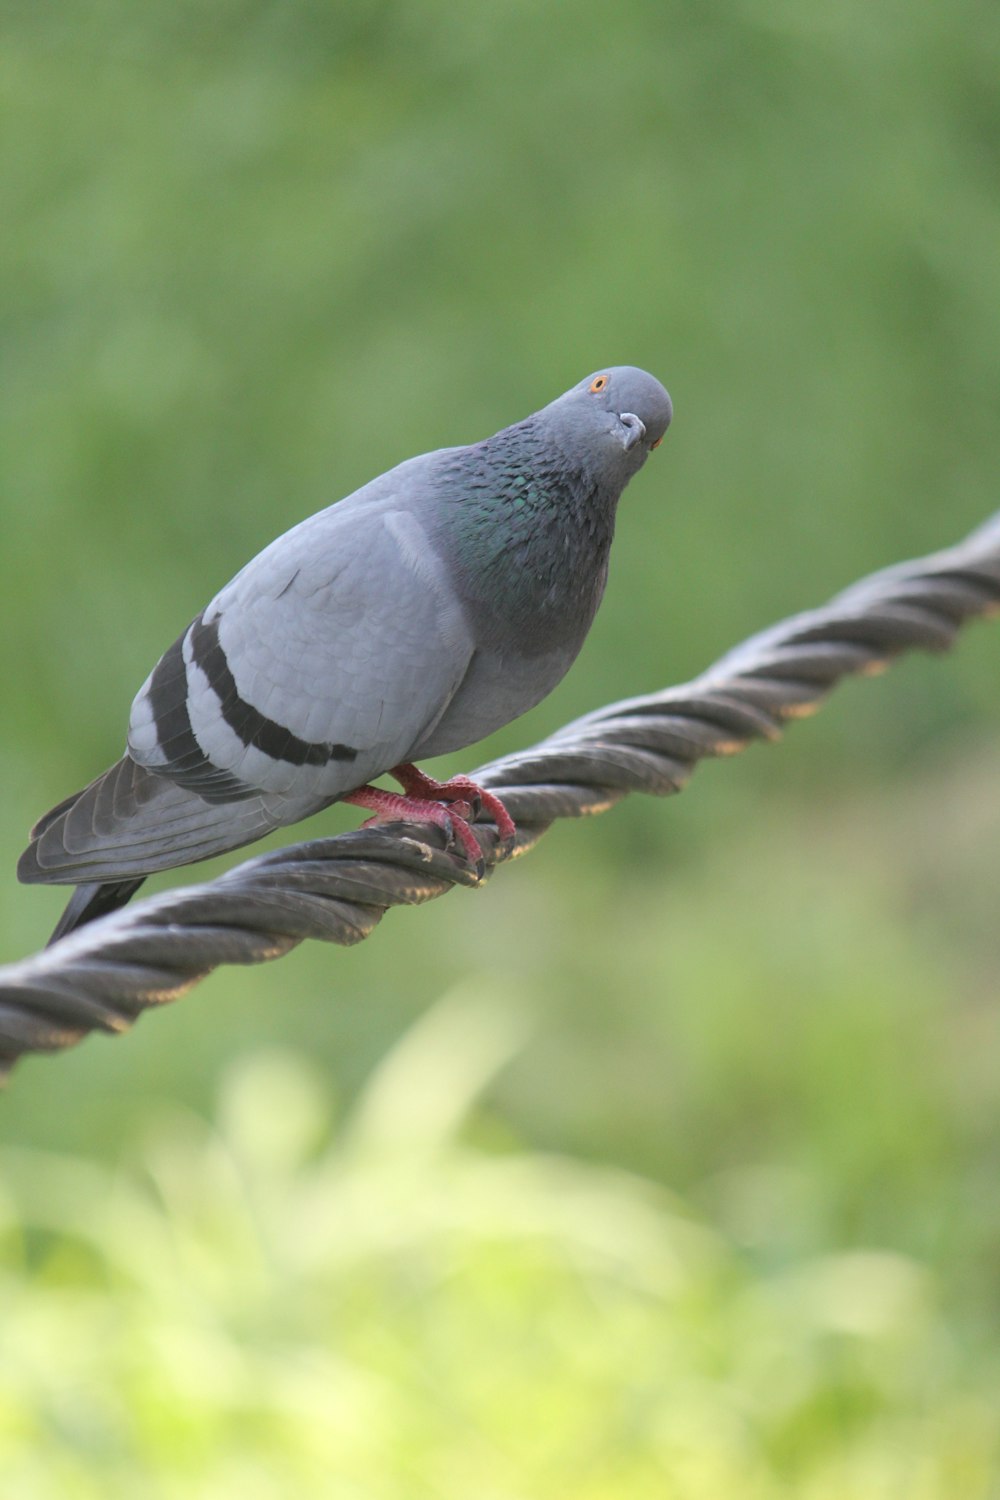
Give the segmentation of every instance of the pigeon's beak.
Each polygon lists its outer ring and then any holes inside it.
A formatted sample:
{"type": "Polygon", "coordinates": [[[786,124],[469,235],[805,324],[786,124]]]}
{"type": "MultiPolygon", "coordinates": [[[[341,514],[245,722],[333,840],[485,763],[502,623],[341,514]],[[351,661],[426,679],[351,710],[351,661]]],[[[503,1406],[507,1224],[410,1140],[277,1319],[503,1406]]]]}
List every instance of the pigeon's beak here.
{"type": "Polygon", "coordinates": [[[645,437],[646,431],[645,425],[638,416],[630,412],[620,413],[619,419],[620,427],[619,436],[625,451],[629,452],[645,437]]]}

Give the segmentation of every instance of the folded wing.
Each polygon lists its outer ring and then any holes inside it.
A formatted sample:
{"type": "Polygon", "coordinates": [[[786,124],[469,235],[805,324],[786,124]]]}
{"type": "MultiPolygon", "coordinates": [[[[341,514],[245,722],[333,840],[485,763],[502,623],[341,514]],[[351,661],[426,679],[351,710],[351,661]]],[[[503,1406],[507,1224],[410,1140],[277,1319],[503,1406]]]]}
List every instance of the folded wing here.
{"type": "Polygon", "coordinates": [[[466,621],[439,561],[413,514],[382,506],[356,507],[359,495],[304,522],[261,553],[213,601],[162,658],[135,699],[125,757],[95,782],[39,820],[18,869],[22,881],[70,882],[124,879],[240,847],[279,826],[297,821],[408,758],[445,711],[467,671],[474,652],[466,621]]]}

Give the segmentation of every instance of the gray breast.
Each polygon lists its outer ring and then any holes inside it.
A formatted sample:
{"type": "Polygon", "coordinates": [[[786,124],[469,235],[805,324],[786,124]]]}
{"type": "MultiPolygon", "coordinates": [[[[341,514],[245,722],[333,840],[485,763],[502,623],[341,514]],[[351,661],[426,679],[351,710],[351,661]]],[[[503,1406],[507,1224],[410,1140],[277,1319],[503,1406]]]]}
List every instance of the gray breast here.
{"type": "Polygon", "coordinates": [[[578,647],[553,650],[544,656],[522,657],[511,651],[503,654],[487,649],[479,649],[474,653],[465,676],[444,714],[428,736],[416,747],[413,758],[448,753],[479,741],[527,711],[543,699],[565,675],[576,656],[578,647]]]}

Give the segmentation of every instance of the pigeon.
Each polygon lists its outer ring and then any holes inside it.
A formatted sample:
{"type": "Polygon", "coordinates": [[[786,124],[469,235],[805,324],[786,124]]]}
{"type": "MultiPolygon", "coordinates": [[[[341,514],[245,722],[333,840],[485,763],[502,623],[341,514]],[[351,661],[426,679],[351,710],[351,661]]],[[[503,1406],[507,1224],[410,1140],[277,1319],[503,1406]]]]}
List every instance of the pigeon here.
{"type": "Polygon", "coordinates": [[[502,854],[513,848],[515,826],[500,800],[464,776],[437,783],[413,762],[468,747],[532,708],[560,682],[582,646],[604,592],[617,505],[625,486],[662,440],[672,417],[671,397],[656,378],[633,366],[596,371],[542,409],[482,441],[413,457],[297,525],[266,547],[223,588],[159,660],[133,702],[123,758],[85,789],[61,802],[38,821],[17,867],[21,882],[77,885],[50,942],[127,902],[149,874],[234,850],[339,801],[364,807],[379,821],[431,822],[443,826],[448,842],[483,875],[482,850],[469,824],[483,812],[495,823],[502,854]],[[387,773],[401,785],[400,794],[370,784],[387,773]]]}

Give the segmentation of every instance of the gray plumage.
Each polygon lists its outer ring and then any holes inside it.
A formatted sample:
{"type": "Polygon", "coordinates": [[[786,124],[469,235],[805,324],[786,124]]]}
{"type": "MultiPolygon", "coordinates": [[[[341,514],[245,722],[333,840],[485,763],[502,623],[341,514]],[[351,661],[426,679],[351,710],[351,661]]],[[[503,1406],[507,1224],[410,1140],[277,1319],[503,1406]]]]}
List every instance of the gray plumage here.
{"type": "Polygon", "coordinates": [[[39,820],[17,870],[22,882],[83,883],[56,933],[125,901],[145,875],[239,847],[319,810],[400,764],[466,747],[533,707],[560,681],[583,643],[603,593],[617,504],[624,487],[665,433],[672,414],[669,395],[655,378],[632,366],[599,371],[532,416],[477,444],[414,457],[298,525],[267,547],[225,586],[158,663],[134,700],[124,757],[102,776],[39,820]]]}

